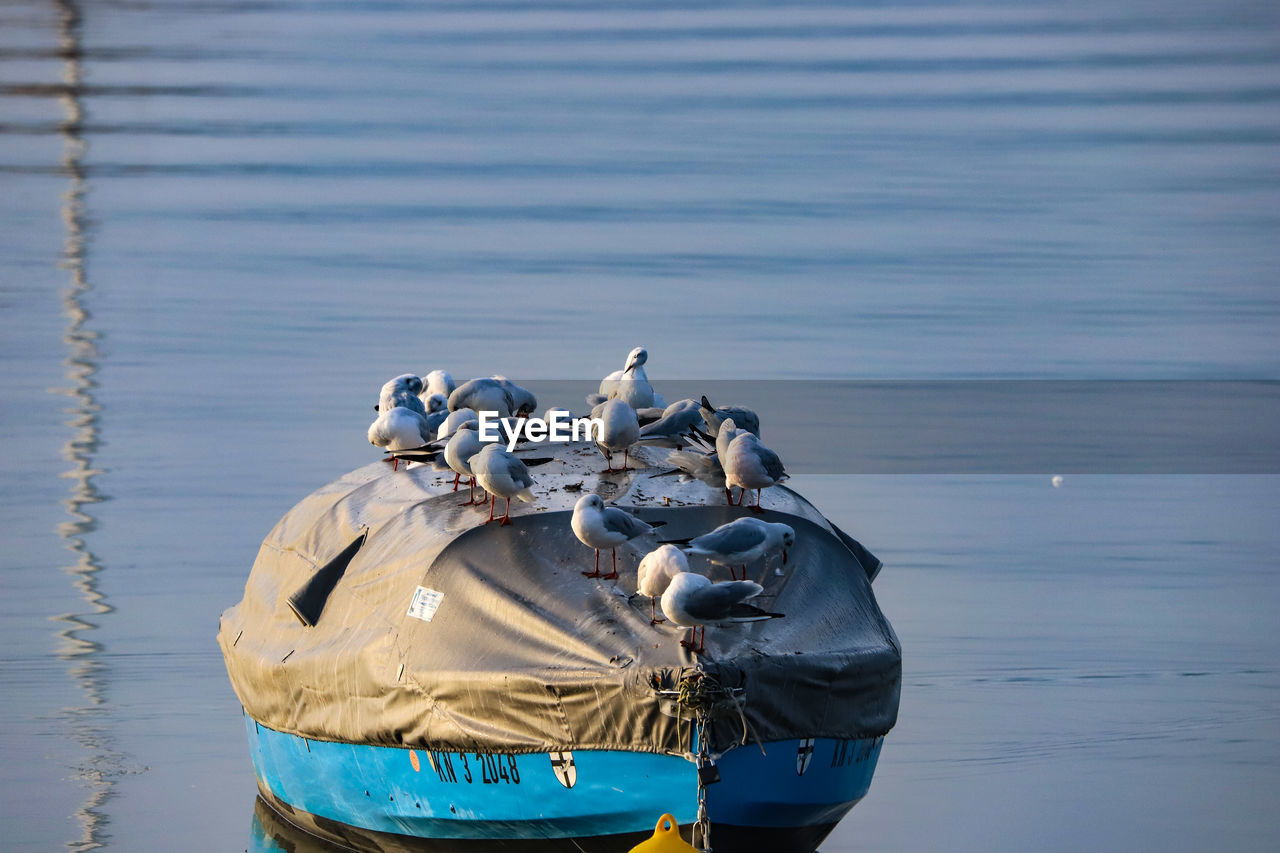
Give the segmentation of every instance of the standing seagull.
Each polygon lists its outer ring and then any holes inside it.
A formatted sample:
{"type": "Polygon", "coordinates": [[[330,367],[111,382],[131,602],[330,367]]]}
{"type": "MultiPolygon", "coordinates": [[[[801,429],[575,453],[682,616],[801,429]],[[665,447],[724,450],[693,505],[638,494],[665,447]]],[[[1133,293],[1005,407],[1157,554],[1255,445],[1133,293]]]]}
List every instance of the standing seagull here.
{"type": "Polygon", "coordinates": [[[421,447],[431,441],[434,437],[428,428],[426,419],[421,413],[402,406],[395,406],[380,413],[367,431],[367,437],[371,444],[391,450],[408,450],[421,447]]]}
{"type": "Polygon", "coordinates": [[[455,472],[454,492],[457,491],[459,479],[463,474],[469,478],[469,500],[460,505],[467,506],[475,504],[474,489],[476,481],[470,465],[471,460],[483,447],[477,432],[478,426],[476,420],[467,420],[449,438],[445,447],[444,456],[449,468],[455,472]]]}
{"type": "Polygon", "coordinates": [[[597,437],[596,442],[598,448],[607,461],[607,469],[605,473],[613,473],[612,460],[612,453],[622,449],[624,456],[622,470],[627,470],[629,448],[639,439],[640,429],[635,410],[623,400],[614,398],[606,401],[594,407],[590,417],[600,419],[603,425],[602,434],[597,437]]]}
{"type": "Polygon", "coordinates": [[[782,552],[782,563],[786,565],[788,549],[795,545],[795,530],[787,524],[766,522],[752,517],[743,517],[723,525],[708,533],[690,540],[684,550],[685,554],[705,556],[712,563],[728,566],[736,580],[735,566],[741,566],[745,581],[747,564],[759,559],[765,559],[780,548],[782,552]]]}
{"type": "Polygon", "coordinates": [[[652,526],[638,519],[630,513],[616,507],[606,507],[599,495],[589,494],[580,498],[575,505],[570,525],[578,539],[586,545],[595,549],[595,568],[593,572],[583,572],[588,577],[617,578],[616,547],[627,541],[649,533],[653,530],[652,526]],[[610,548],[613,560],[612,571],[607,575],[602,575],[599,568],[600,550],[604,548],[610,548]]]}
{"type": "Polygon", "coordinates": [[[741,506],[747,489],[756,489],[758,501],[749,509],[758,513],[764,512],[760,505],[760,491],[764,488],[774,485],[788,478],[780,458],[777,454],[763,445],[755,435],[745,432],[733,439],[721,460],[726,476],[726,487],[737,485],[740,489],[737,505],[741,506]]]}
{"type": "Polygon", "coordinates": [[[651,606],[651,625],[664,621],[656,616],[655,600],[663,594],[672,578],[689,570],[687,559],[682,551],[670,544],[665,544],[646,555],[641,561],[637,570],[637,592],[650,598],[651,606]]]}
{"type": "Polygon", "coordinates": [[[662,595],[662,609],[667,618],[674,624],[691,629],[690,639],[680,643],[698,654],[705,651],[705,627],[710,624],[720,626],[741,622],[762,621],[773,618],[781,618],[784,614],[769,612],[744,602],[762,593],[763,587],[751,581],[729,581],[714,583],[700,574],[688,572],[675,575],[662,595]],[[698,636],[698,628],[702,629],[700,640],[698,636]]]}
{"type": "Polygon", "coordinates": [[[616,387],[610,393],[609,397],[625,400],[634,410],[649,408],[655,406],[655,394],[643,366],[647,362],[648,353],[644,347],[636,347],[628,355],[622,374],[616,387]]]}
{"type": "Polygon", "coordinates": [[[533,502],[534,498],[530,488],[534,483],[524,463],[497,443],[486,445],[470,459],[470,466],[476,482],[490,495],[491,513],[487,523],[493,521],[497,495],[502,495],[506,501],[504,515],[500,521],[501,526],[510,524],[509,511],[510,500],[513,496],[524,502],[533,502]]]}

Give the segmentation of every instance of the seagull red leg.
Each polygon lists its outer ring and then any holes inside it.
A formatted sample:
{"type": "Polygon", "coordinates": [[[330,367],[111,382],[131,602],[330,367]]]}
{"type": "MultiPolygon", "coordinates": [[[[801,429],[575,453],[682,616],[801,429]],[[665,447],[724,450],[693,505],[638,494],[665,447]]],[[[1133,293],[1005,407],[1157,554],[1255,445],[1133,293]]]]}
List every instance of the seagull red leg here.
{"type": "Polygon", "coordinates": [[[504,515],[500,521],[500,526],[510,525],[511,521],[509,516],[510,502],[510,498],[504,498],[505,503],[504,508],[504,515]]]}
{"type": "Polygon", "coordinates": [[[593,572],[583,572],[584,576],[594,578],[602,577],[599,567],[599,549],[595,549],[595,568],[593,572]]]}
{"type": "Polygon", "coordinates": [[[618,576],[616,560],[616,547],[611,552],[613,561],[611,573],[601,576],[605,579],[616,579],[618,576]]]}

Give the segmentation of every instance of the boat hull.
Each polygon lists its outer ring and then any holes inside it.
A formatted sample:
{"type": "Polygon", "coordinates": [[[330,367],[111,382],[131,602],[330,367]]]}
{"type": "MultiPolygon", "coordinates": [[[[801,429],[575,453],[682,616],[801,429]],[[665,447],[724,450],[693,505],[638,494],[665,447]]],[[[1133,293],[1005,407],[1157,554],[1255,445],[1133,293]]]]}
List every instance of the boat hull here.
{"type": "MultiPolygon", "coordinates": [[[[662,813],[672,813],[686,833],[696,817],[698,775],[692,763],[682,757],[625,751],[583,750],[560,754],[456,753],[314,740],[272,730],[245,716],[260,796],[281,817],[307,832],[361,850],[563,850],[569,838],[583,850],[624,851],[649,836],[662,813]]],[[[883,738],[872,739],[783,741],[733,750],[719,760],[720,781],[707,787],[707,808],[712,820],[712,842],[719,853],[763,849],[811,852],[868,790],[883,738]]]]}

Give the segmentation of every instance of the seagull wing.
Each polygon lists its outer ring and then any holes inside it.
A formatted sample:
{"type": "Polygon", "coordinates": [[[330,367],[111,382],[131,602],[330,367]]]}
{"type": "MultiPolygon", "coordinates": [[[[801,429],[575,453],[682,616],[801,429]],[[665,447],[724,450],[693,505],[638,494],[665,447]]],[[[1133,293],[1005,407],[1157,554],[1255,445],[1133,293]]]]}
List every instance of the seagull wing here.
{"type": "Polygon", "coordinates": [[[726,554],[742,553],[758,546],[766,540],[767,532],[759,526],[730,523],[690,541],[689,548],[695,552],[726,554]]]}
{"type": "Polygon", "coordinates": [[[602,514],[603,525],[610,533],[619,533],[625,535],[629,540],[650,532],[652,527],[629,513],[616,507],[606,507],[602,514]]]}

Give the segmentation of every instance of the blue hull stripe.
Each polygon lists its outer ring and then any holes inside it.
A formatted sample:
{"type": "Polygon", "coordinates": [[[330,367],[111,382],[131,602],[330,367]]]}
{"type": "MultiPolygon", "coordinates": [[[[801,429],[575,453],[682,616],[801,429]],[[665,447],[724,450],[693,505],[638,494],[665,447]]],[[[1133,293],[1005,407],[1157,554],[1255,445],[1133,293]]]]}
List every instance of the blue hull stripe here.
{"type": "MultiPolygon", "coordinates": [[[[697,782],[695,766],[681,757],[622,751],[581,750],[564,754],[449,753],[370,745],[316,741],[272,730],[245,716],[257,781],[266,796],[312,815],[368,830],[425,838],[460,839],[520,839],[584,837],[649,831],[665,811],[685,825],[696,818],[697,782]]],[[[767,756],[753,745],[727,753],[719,763],[722,781],[707,788],[709,814],[715,823],[767,827],[802,827],[836,823],[868,790],[883,739],[849,740],[784,741],[766,744],[767,756]]]]}

